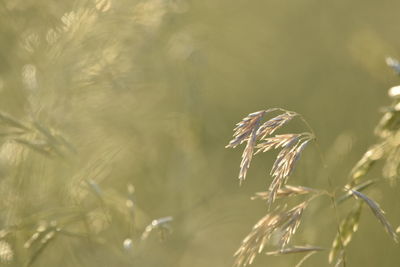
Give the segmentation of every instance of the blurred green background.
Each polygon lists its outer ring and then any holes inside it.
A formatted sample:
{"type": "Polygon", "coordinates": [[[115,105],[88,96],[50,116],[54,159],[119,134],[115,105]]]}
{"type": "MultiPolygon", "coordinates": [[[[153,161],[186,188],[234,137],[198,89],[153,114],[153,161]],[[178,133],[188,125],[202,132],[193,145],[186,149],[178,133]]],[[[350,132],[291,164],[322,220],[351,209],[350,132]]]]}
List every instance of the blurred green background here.
{"type": "MultiPolygon", "coordinates": [[[[249,113],[272,107],[281,107],[301,113],[313,127],[330,166],[323,171],[315,146],[307,148],[289,182],[319,188],[329,188],[325,176],[329,175],[338,187],[346,183],[348,173],[370,144],[374,142],[373,129],[380,117],[379,108],[389,103],[386,90],[400,81],[385,64],[385,56],[400,57],[399,16],[400,2],[392,0],[371,1],[275,0],[232,1],[198,0],[97,0],[87,1],[1,0],[0,5],[0,109],[2,113],[0,148],[0,266],[172,266],[177,267],[232,266],[232,256],[252,227],[268,211],[264,202],[249,199],[254,192],[265,190],[270,182],[268,171],[275,155],[260,155],[255,158],[243,185],[239,188],[238,175],[241,151],[224,149],[230,139],[234,125],[249,113]],[[174,217],[165,230],[154,229],[145,240],[141,240],[142,233],[152,220],[168,216],[174,217]]],[[[360,229],[347,250],[348,266],[398,266],[400,252],[370,212],[362,214],[360,229]]],[[[327,198],[309,207],[293,242],[297,244],[311,244],[329,248],[336,232],[336,222],[327,198]]],[[[400,204],[395,187],[381,182],[367,193],[380,203],[395,228],[400,224],[400,204]]],[[[274,257],[260,255],[252,266],[294,266],[302,256],[296,255],[274,257]]],[[[305,261],[304,266],[328,266],[327,252],[322,252],[305,261]]],[[[301,123],[295,121],[280,132],[301,132],[306,130],[301,123]]],[[[380,178],[379,167],[370,177],[380,178]]]]}

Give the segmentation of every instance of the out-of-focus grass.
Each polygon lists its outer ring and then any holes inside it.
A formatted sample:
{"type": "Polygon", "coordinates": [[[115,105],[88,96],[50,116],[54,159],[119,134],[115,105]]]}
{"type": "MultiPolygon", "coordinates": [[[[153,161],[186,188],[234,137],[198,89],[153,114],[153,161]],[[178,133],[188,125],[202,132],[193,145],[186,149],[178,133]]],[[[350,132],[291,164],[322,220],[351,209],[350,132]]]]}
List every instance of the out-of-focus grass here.
{"type": "MultiPolygon", "coordinates": [[[[235,120],[251,111],[277,105],[301,112],[315,128],[321,145],[327,154],[341,153],[333,149],[340,136],[351,136],[342,142],[346,151],[332,170],[333,178],[342,181],[371,140],[370,133],[378,118],[376,111],[385,101],[386,88],[397,82],[384,66],[384,56],[397,56],[400,40],[397,35],[398,3],[394,1],[339,1],[328,3],[317,1],[257,1],[253,2],[203,1],[116,1],[108,0],[67,2],[6,0],[0,3],[0,110],[24,128],[4,119],[0,119],[0,190],[2,198],[0,205],[0,259],[9,266],[51,266],[62,262],[63,266],[229,266],[233,263],[232,255],[243,237],[264,210],[264,206],[247,200],[250,194],[266,187],[264,162],[270,163],[273,158],[257,157],[247,183],[239,190],[236,180],[238,154],[223,149],[235,120]],[[173,216],[162,242],[157,228],[145,241],[141,240],[142,233],[153,219],[173,216]]],[[[351,266],[376,266],[380,262],[397,262],[395,250],[384,237],[370,234],[379,226],[371,222],[362,231],[372,239],[370,244],[353,240],[351,266]],[[365,249],[373,247],[375,255],[365,260],[365,249]],[[374,246],[378,241],[386,245],[374,246]]],[[[305,155],[294,179],[306,185],[323,183],[312,171],[320,167],[314,152],[305,155]]],[[[261,256],[253,266],[266,264],[290,266],[298,259],[261,256]]],[[[317,238],[328,245],[335,233],[309,230],[298,238],[312,241],[317,238]]],[[[387,213],[396,218],[395,192],[385,188],[387,213]]],[[[323,267],[326,257],[316,257],[308,263],[323,267]]],[[[320,212],[317,207],[305,219],[320,212]]]]}

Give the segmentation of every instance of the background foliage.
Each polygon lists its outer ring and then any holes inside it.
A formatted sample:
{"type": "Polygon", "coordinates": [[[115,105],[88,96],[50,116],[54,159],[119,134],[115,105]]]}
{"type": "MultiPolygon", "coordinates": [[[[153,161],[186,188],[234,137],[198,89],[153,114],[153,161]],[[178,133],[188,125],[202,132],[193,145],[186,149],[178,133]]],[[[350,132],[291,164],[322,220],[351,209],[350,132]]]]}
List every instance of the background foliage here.
{"type": "MultiPolygon", "coordinates": [[[[338,185],[344,184],[351,169],[369,145],[375,142],[372,132],[380,116],[378,109],[388,103],[387,89],[399,81],[385,65],[385,56],[399,57],[398,18],[399,2],[391,0],[373,1],[270,0],[266,1],[204,1],[177,0],[117,1],[108,0],[84,1],[28,1],[2,0],[0,4],[0,93],[1,126],[0,153],[0,252],[1,264],[9,266],[52,266],[61,262],[64,266],[232,266],[232,255],[252,226],[265,212],[265,204],[249,200],[253,192],[266,190],[265,166],[273,161],[273,156],[263,155],[255,158],[245,183],[239,189],[237,178],[240,151],[225,150],[233,124],[250,112],[277,106],[299,111],[313,126],[329,165],[324,171],[314,148],[305,152],[291,180],[293,183],[326,188],[326,179],[318,178],[329,174],[338,185]],[[172,215],[173,221],[160,233],[157,229],[145,240],[141,240],[142,233],[152,220],[172,215]]],[[[399,261],[398,246],[394,245],[370,213],[361,216],[361,227],[348,249],[348,266],[390,266],[399,261]]],[[[335,223],[322,204],[309,207],[302,224],[314,227],[300,228],[295,240],[329,247],[335,234],[335,223]]],[[[382,206],[396,228],[400,222],[397,188],[380,183],[369,192],[382,206]]],[[[293,266],[300,256],[287,257],[259,256],[253,266],[293,266]]],[[[327,252],[309,259],[305,266],[327,266],[327,252]]],[[[380,177],[380,170],[370,175],[380,177]]]]}

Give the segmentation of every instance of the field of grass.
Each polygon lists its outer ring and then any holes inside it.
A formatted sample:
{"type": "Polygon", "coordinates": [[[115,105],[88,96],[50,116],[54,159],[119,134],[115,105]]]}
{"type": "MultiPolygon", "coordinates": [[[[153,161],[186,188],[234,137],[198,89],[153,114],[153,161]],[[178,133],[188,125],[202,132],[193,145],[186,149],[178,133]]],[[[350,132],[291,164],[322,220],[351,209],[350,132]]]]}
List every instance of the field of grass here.
{"type": "Polygon", "coordinates": [[[400,205],[398,188],[400,153],[398,92],[391,88],[399,84],[397,59],[400,59],[400,40],[398,32],[398,13],[400,2],[392,0],[373,1],[269,0],[262,1],[168,0],[85,0],[81,1],[17,0],[0,0],[0,266],[60,266],[217,267],[240,266],[252,262],[251,266],[310,266],[391,267],[400,262],[396,231],[400,224],[400,205]],[[259,148],[265,152],[253,155],[259,148]]]}

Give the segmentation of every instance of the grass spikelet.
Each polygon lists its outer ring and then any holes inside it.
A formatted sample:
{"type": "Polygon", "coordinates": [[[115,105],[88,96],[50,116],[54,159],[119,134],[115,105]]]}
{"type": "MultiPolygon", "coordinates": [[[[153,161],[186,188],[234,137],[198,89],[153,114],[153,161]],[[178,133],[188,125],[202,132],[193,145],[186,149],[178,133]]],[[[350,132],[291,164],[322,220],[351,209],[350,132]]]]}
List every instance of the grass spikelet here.
{"type": "Polygon", "coordinates": [[[250,114],[240,122],[234,130],[235,132],[233,136],[234,138],[229,143],[226,147],[234,148],[238,145],[246,141],[247,143],[242,155],[242,160],[240,165],[240,169],[239,176],[240,184],[246,178],[247,170],[249,169],[252,157],[254,153],[254,149],[257,141],[257,131],[260,125],[260,123],[266,111],[263,110],[250,114]]]}
{"type": "Polygon", "coordinates": [[[234,255],[236,257],[234,265],[235,267],[245,266],[252,263],[256,255],[261,252],[273,233],[279,226],[281,218],[280,214],[270,213],[265,216],[259,221],[257,223],[243,241],[241,245],[234,255]]]}
{"type": "Polygon", "coordinates": [[[386,144],[382,143],[373,146],[369,148],[367,152],[365,152],[361,159],[358,162],[353,168],[350,173],[350,176],[356,184],[358,180],[368,172],[375,162],[382,158],[384,154],[384,149],[385,145],[386,144]]]}
{"type": "MultiPolygon", "coordinates": [[[[352,189],[358,191],[362,191],[374,184],[377,181],[375,180],[368,180],[354,187],[352,187],[352,189]]],[[[336,202],[339,204],[350,198],[352,195],[353,194],[349,191],[346,192],[346,193],[341,196],[337,198],[336,202]]],[[[350,185],[346,185],[346,187],[350,188],[352,186],[350,185]]]]}
{"type": "Polygon", "coordinates": [[[384,114],[376,127],[374,131],[376,135],[382,138],[385,138],[396,132],[400,127],[400,111],[396,110],[396,108],[394,108],[390,107],[384,114]]]}
{"type": "Polygon", "coordinates": [[[300,156],[302,152],[311,139],[310,138],[303,140],[294,140],[282,149],[278,155],[274,163],[270,173],[273,178],[274,178],[269,187],[269,199],[268,201],[270,205],[274,202],[277,192],[281,187],[281,186],[285,184],[288,178],[293,171],[296,163],[300,156]],[[293,143],[297,141],[294,145],[293,143]]]}
{"type": "Polygon", "coordinates": [[[251,232],[246,237],[239,248],[234,255],[236,257],[234,265],[237,267],[249,265],[253,262],[257,254],[261,253],[266,245],[267,245],[273,233],[277,231],[281,234],[279,242],[281,250],[288,244],[291,238],[296,231],[300,223],[303,212],[307,205],[307,202],[304,202],[287,211],[283,212],[276,212],[276,211],[269,213],[256,223],[251,232]]]}
{"type": "Polygon", "coordinates": [[[298,114],[288,111],[275,117],[262,124],[257,131],[257,137],[261,139],[264,139],[268,136],[272,134],[288,122],[298,114]]]}
{"type": "Polygon", "coordinates": [[[282,227],[282,230],[283,234],[280,240],[281,246],[281,248],[284,248],[289,242],[291,238],[295,233],[300,224],[303,212],[307,205],[307,202],[304,202],[295,207],[287,213],[288,219],[284,224],[282,227]]]}
{"type": "Polygon", "coordinates": [[[39,246],[34,253],[25,264],[24,266],[27,267],[31,266],[35,263],[38,258],[44,251],[48,246],[50,243],[50,242],[54,240],[56,236],[56,232],[53,230],[48,232],[44,235],[44,237],[40,240],[40,244],[39,246]]]}
{"type": "Polygon", "coordinates": [[[258,149],[255,154],[257,154],[261,152],[266,152],[272,149],[282,148],[293,142],[297,140],[301,137],[301,134],[284,134],[282,135],[277,135],[273,137],[267,138],[266,137],[265,142],[263,142],[259,143],[256,147],[258,149]]]}
{"type": "MultiPolygon", "coordinates": [[[[280,198],[289,197],[297,195],[301,195],[305,194],[318,192],[318,190],[306,187],[301,186],[297,186],[285,185],[277,191],[276,196],[276,198],[280,198]]],[[[263,192],[258,192],[250,199],[253,200],[257,199],[268,200],[269,198],[269,194],[268,190],[263,192]]]]}
{"type": "Polygon", "coordinates": [[[40,236],[41,233],[40,232],[36,232],[24,243],[23,247],[26,248],[30,248],[35,241],[37,241],[40,236]]]}
{"type": "Polygon", "coordinates": [[[358,230],[359,221],[362,209],[362,202],[358,202],[357,206],[341,221],[338,232],[332,244],[328,259],[329,263],[332,263],[350,242],[352,238],[354,233],[358,230]]]}
{"type": "Polygon", "coordinates": [[[262,111],[255,112],[250,114],[246,117],[240,122],[235,125],[237,125],[234,129],[233,139],[232,139],[226,147],[227,148],[234,148],[238,145],[246,141],[253,131],[257,132],[260,122],[266,111],[262,109],[262,111]]]}
{"type": "Polygon", "coordinates": [[[242,156],[242,160],[240,165],[239,180],[241,184],[245,179],[254,153],[254,149],[256,144],[256,128],[254,128],[247,142],[247,144],[243,152],[242,156]]]}
{"type": "Polygon", "coordinates": [[[365,195],[360,192],[355,190],[349,189],[349,190],[356,198],[360,198],[368,205],[375,216],[380,222],[383,226],[386,231],[392,238],[397,244],[398,241],[398,237],[396,233],[391,225],[384,215],[384,211],[381,209],[377,203],[365,195]]]}
{"type": "Polygon", "coordinates": [[[335,267],[340,267],[340,266],[344,267],[346,266],[345,261],[345,254],[344,250],[341,250],[339,256],[338,255],[337,260],[334,266],[335,267]]]}

